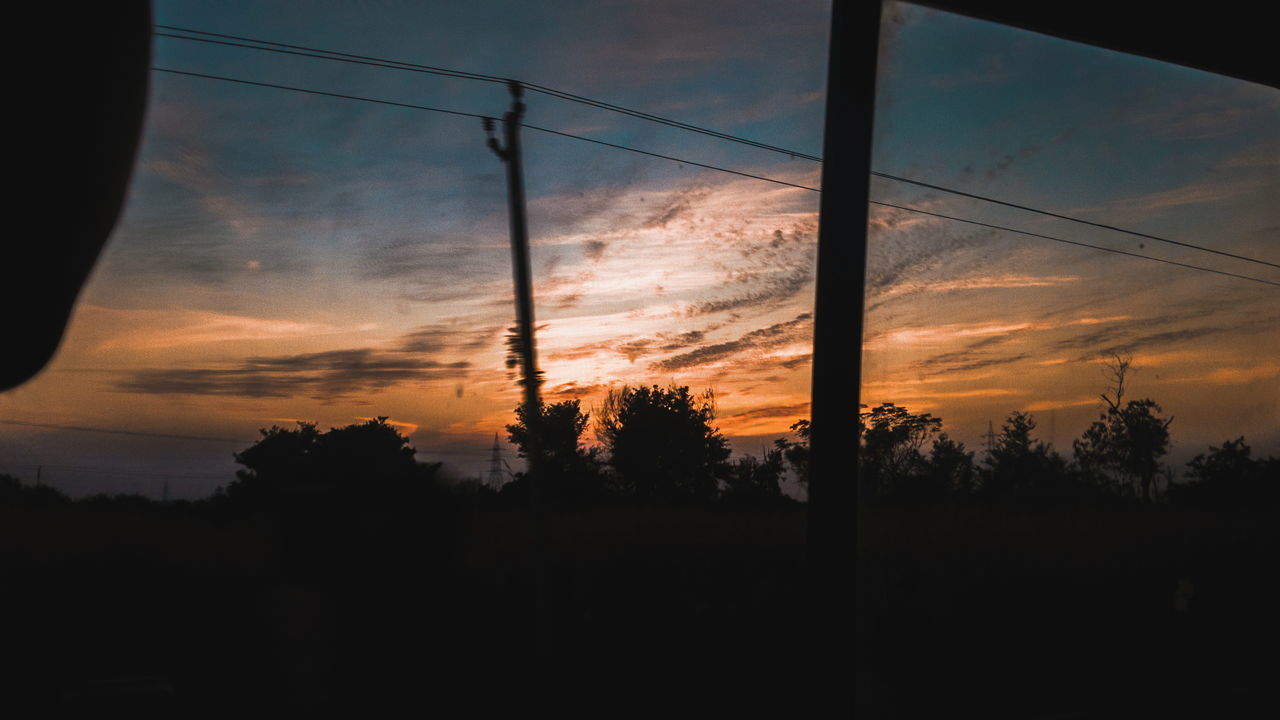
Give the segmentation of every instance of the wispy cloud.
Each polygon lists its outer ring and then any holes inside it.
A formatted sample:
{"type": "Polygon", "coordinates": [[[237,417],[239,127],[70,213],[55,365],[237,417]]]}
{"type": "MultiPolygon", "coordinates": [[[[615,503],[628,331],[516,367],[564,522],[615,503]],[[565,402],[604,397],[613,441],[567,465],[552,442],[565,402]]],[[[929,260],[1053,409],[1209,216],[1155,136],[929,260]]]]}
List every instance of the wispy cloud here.
{"type": "MultiPolygon", "coordinates": [[[[348,400],[354,395],[374,393],[408,383],[428,381],[459,382],[469,376],[476,353],[495,348],[502,326],[470,327],[459,321],[423,325],[402,334],[383,346],[268,356],[257,356],[193,367],[143,368],[128,372],[115,386],[116,390],[148,394],[223,395],[247,397],[308,397],[325,401],[348,400]]],[[[269,328],[289,335],[296,334],[294,328],[265,325],[269,328]]],[[[187,342],[186,337],[204,337],[194,333],[178,333],[177,340],[187,342]]],[[[224,337],[211,330],[210,341],[224,337]]],[[[231,323],[234,332],[239,332],[240,324],[231,323]]],[[[258,324],[249,324],[250,330],[259,330],[258,324]]],[[[260,332],[254,339],[264,339],[260,332]]]]}
{"type": "Polygon", "coordinates": [[[799,419],[807,416],[810,410],[810,402],[754,408],[749,410],[735,413],[726,417],[740,420],[770,418],[788,418],[799,419]]]}
{"type": "Polygon", "coordinates": [[[598,261],[602,259],[608,247],[608,243],[598,239],[590,239],[583,242],[583,253],[585,258],[591,261],[598,261]]]}
{"type": "MultiPolygon", "coordinates": [[[[987,254],[973,251],[989,245],[994,235],[990,230],[972,231],[933,219],[892,209],[878,208],[871,213],[873,234],[868,250],[867,288],[869,313],[890,303],[899,304],[935,291],[939,284],[947,283],[950,291],[963,289],[961,282],[966,279],[994,278],[987,254]]],[[[927,208],[932,203],[913,200],[910,205],[927,208]]],[[[1002,273],[1008,281],[1017,279],[1013,273],[1002,273]]]]}
{"type": "Polygon", "coordinates": [[[1275,113],[1280,107],[1280,101],[1270,89],[1243,83],[1225,83],[1215,86],[1214,90],[1182,96],[1163,106],[1153,107],[1143,104],[1126,113],[1123,119],[1130,123],[1145,127],[1164,136],[1183,139],[1198,139],[1219,136],[1235,131],[1244,124],[1261,115],[1275,113]]]}
{"type": "Polygon", "coordinates": [[[693,214],[701,203],[711,194],[711,189],[704,186],[697,186],[674,192],[666,198],[660,207],[639,225],[640,229],[666,228],[670,223],[693,214]]]}
{"type": "Polygon", "coordinates": [[[929,283],[926,289],[933,292],[949,292],[963,290],[982,290],[1016,288],[1033,288],[1056,287],[1077,283],[1081,278],[1075,275],[1067,276],[1038,276],[1007,274],[1000,275],[978,276],[948,281],[929,283]]]}
{"type": "Polygon", "coordinates": [[[1220,368],[1203,375],[1184,379],[1184,381],[1201,382],[1216,385],[1239,385],[1280,378],[1280,366],[1271,362],[1258,365],[1220,368]]]}
{"type": "Polygon", "coordinates": [[[1228,335],[1242,336],[1275,328],[1277,318],[1260,317],[1232,324],[1222,323],[1210,325],[1198,325],[1154,332],[1142,332],[1148,327],[1167,327],[1177,323],[1146,322],[1138,321],[1062,340],[1053,347],[1061,349],[1090,347],[1091,351],[1080,359],[1092,359],[1103,353],[1114,352],[1130,352],[1141,349],[1147,350],[1172,346],[1209,337],[1228,335]]]}
{"type": "Polygon", "coordinates": [[[992,356],[965,360],[958,358],[949,358],[945,361],[940,361],[936,358],[918,364],[917,366],[929,374],[958,373],[1015,363],[1032,357],[1031,353],[1020,353],[1015,355],[992,356]]]}
{"type": "Polygon", "coordinates": [[[400,336],[396,342],[396,349],[401,352],[432,354],[448,353],[467,354],[496,346],[503,326],[466,327],[457,323],[437,323],[421,326],[400,336]]]}
{"type": "Polygon", "coordinates": [[[325,401],[337,400],[353,395],[374,393],[403,383],[437,379],[449,380],[464,376],[471,363],[467,361],[444,362],[414,358],[402,353],[390,353],[368,348],[293,355],[250,358],[237,363],[195,368],[144,369],[131,372],[114,386],[117,391],[150,394],[224,395],[255,398],[304,396],[325,401]]]}
{"type": "Polygon", "coordinates": [[[639,73],[660,70],[672,81],[679,81],[720,63],[731,62],[741,65],[756,59],[777,63],[779,57],[789,57],[779,51],[789,47],[792,54],[821,52],[821,47],[811,48],[813,37],[823,37],[825,13],[814,13],[815,7],[756,5],[748,13],[738,6],[727,7],[720,3],[687,3],[659,0],[636,6],[626,4],[626,32],[601,38],[598,45],[589,45],[596,68],[578,70],[589,74],[606,72],[613,82],[641,79],[639,73]],[[771,28],[771,35],[764,40],[751,27],[765,17],[771,28]]]}
{"type": "Polygon", "coordinates": [[[129,310],[87,305],[78,310],[91,322],[109,327],[111,333],[95,346],[98,351],[144,351],[214,343],[292,339],[332,335],[370,329],[372,325],[341,327],[324,323],[235,315],[194,310],[129,310]]]}
{"type": "MultiPolygon", "coordinates": [[[[809,402],[768,406],[754,408],[720,417],[717,424],[726,435],[741,438],[775,435],[786,435],[790,433],[790,426],[797,420],[807,418],[810,413],[809,402]]],[[[754,447],[744,447],[739,450],[754,454],[761,449],[754,447]]]]}
{"type": "Polygon", "coordinates": [[[800,293],[813,278],[814,268],[805,266],[786,269],[773,273],[754,282],[752,288],[746,292],[732,297],[705,301],[696,304],[693,309],[700,314],[708,314],[739,310],[760,306],[767,306],[791,299],[800,293]]]}
{"type": "Polygon", "coordinates": [[[1000,155],[990,167],[984,173],[987,180],[993,180],[1010,170],[1015,164],[1024,163],[1046,150],[1069,142],[1075,133],[1075,128],[1067,127],[1046,140],[1029,142],[1013,151],[1000,155]]]}
{"type": "Polygon", "coordinates": [[[804,313],[790,320],[748,332],[734,340],[708,345],[653,363],[652,368],[661,371],[669,371],[717,363],[744,352],[754,350],[811,341],[812,329],[812,313],[804,313]]]}
{"type": "Polygon", "coordinates": [[[816,264],[816,238],[812,224],[808,221],[798,224],[787,233],[778,228],[766,237],[740,238],[737,243],[738,257],[736,262],[724,262],[721,267],[723,274],[722,287],[730,289],[730,296],[699,301],[690,308],[695,314],[708,314],[776,306],[795,297],[813,280],[816,264]]]}
{"type": "Polygon", "coordinates": [[[1252,146],[1237,154],[1227,157],[1215,166],[1215,170],[1267,169],[1280,167],[1280,140],[1270,140],[1256,145],[1252,146]]]}
{"type": "MultiPolygon", "coordinates": [[[[417,432],[420,426],[419,424],[401,421],[388,417],[385,421],[386,424],[398,429],[406,436],[410,436],[417,432]]],[[[367,422],[377,419],[369,416],[356,416],[355,419],[361,422],[367,422]]]]}
{"type": "Polygon", "coordinates": [[[979,85],[988,85],[1006,82],[1016,75],[1015,70],[1002,53],[992,52],[984,55],[977,67],[949,70],[931,75],[926,81],[931,86],[940,90],[949,91],[979,85]]]}
{"type": "Polygon", "coordinates": [[[1097,404],[1100,405],[1102,400],[1097,396],[1090,397],[1079,397],[1070,399],[1056,400],[1045,400],[1033,402],[1027,405],[1022,409],[1026,412],[1041,412],[1066,408],[1088,406],[1097,404]]]}
{"type": "Polygon", "coordinates": [[[946,391],[937,391],[925,389],[920,389],[915,392],[904,392],[894,397],[893,402],[901,403],[924,404],[935,405],[937,400],[967,400],[979,398],[1005,397],[1025,394],[1025,391],[1006,388],[971,388],[973,389],[946,391]]]}
{"type": "Polygon", "coordinates": [[[605,384],[595,383],[578,383],[576,380],[547,387],[546,392],[549,401],[559,401],[584,398],[601,394],[608,390],[609,386],[605,384]]]}
{"type": "Polygon", "coordinates": [[[1229,180],[1218,179],[1193,183],[1165,190],[1138,195],[1116,201],[1110,204],[1107,208],[1119,211],[1130,212],[1165,210],[1177,207],[1218,203],[1245,195],[1267,190],[1273,187],[1266,178],[1241,178],[1229,180]]]}

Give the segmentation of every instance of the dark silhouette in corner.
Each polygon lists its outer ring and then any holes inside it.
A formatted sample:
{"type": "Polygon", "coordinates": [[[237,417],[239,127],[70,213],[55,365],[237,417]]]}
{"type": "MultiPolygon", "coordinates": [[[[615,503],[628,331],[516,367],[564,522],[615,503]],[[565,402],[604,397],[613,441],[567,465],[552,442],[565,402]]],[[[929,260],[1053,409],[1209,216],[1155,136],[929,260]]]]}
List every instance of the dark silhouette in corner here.
{"type": "Polygon", "coordinates": [[[28,47],[15,42],[10,64],[27,68],[12,75],[11,97],[18,99],[10,116],[16,141],[10,145],[9,167],[23,181],[11,184],[11,207],[22,208],[21,217],[39,220],[39,233],[20,234],[4,246],[4,261],[0,263],[0,307],[6,308],[5,352],[0,354],[0,392],[19,385],[40,371],[56,351],[76,299],[120,214],[141,136],[151,62],[151,5],[149,0],[130,0],[108,3],[91,3],[75,8],[74,21],[68,22],[66,9],[42,3],[18,3],[10,8],[9,22],[15,27],[58,27],[58,52],[45,53],[39,63],[25,62],[28,47]]]}

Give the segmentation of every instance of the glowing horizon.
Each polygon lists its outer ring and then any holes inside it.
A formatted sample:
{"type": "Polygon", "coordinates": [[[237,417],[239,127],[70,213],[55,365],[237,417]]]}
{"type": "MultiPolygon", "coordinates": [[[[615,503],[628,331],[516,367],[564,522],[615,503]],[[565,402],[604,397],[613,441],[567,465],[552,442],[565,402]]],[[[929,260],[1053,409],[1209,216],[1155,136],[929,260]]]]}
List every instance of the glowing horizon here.
{"type": "MultiPolygon", "coordinates": [[[[487,151],[479,121],[155,73],[143,142],[123,218],[81,297],[57,356],[37,378],[0,397],[0,418],[29,424],[0,426],[0,472],[16,472],[73,453],[70,464],[163,469],[231,466],[229,452],[88,438],[69,450],[55,425],[254,439],[257,429],[300,417],[329,428],[383,415],[410,434],[423,459],[445,459],[459,475],[475,476],[520,398],[504,360],[503,334],[514,322],[502,167],[487,151]]],[[[945,431],[975,451],[986,428],[1016,409],[1036,413],[1040,435],[1064,454],[1101,408],[1100,353],[1123,348],[1135,355],[1130,397],[1152,397],[1172,416],[1177,461],[1243,434],[1259,454],[1280,454],[1280,313],[1273,288],[873,205],[870,225],[862,402],[891,402],[942,417],[945,431]]],[[[1267,88],[903,4],[889,6],[883,27],[874,168],[1275,262],[1280,216],[1280,92],[1267,88]]],[[[524,135],[540,366],[548,403],[577,397],[588,411],[611,386],[672,383],[716,390],[720,427],[740,452],[754,453],[807,413],[819,194],[530,132],[524,135]]],[[[508,22],[478,35],[481,15],[454,6],[430,18],[341,11],[313,19],[299,8],[222,13],[177,1],[156,3],[156,22],[519,77],[815,154],[821,149],[829,2],[757,7],[727,23],[716,5],[511,6],[508,22]]],[[[490,114],[508,105],[502,87],[156,39],[156,64],[490,114]]],[[[531,123],[806,185],[820,183],[820,165],[538,96],[526,98],[531,123]]],[[[876,178],[872,199],[1275,280],[1276,271],[876,178]]]]}

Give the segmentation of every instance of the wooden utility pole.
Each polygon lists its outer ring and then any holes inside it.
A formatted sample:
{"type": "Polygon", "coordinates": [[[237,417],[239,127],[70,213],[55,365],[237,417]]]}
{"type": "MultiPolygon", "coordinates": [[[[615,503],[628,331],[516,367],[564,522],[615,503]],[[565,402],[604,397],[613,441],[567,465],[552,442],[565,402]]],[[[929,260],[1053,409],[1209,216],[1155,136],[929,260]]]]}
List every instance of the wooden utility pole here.
{"type": "Polygon", "coordinates": [[[541,505],[541,459],[538,426],[541,418],[540,377],[536,363],[536,349],[534,337],[534,314],[530,257],[519,130],[525,108],[522,100],[523,90],[520,82],[508,81],[513,104],[503,117],[504,144],[500,144],[493,134],[493,118],[484,118],[484,128],[489,135],[487,145],[506,164],[510,228],[517,313],[517,327],[524,396],[525,421],[528,432],[528,453],[526,475],[534,524],[535,619],[538,658],[547,658],[549,651],[548,605],[545,565],[545,545],[546,529],[545,514],[541,505]]]}

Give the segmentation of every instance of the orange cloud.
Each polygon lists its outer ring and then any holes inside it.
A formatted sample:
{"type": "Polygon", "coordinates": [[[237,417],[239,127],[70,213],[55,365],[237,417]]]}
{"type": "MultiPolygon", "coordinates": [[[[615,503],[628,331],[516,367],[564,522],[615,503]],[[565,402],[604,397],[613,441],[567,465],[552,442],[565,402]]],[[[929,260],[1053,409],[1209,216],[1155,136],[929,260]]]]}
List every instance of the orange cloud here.
{"type": "Polygon", "coordinates": [[[866,340],[864,347],[873,348],[885,345],[908,345],[928,343],[940,343],[945,341],[968,337],[1011,334],[1020,331],[1034,328],[1033,324],[1024,322],[1011,324],[983,324],[979,325],[951,324],[920,328],[910,328],[886,332],[866,340]]]}
{"type": "Polygon", "coordinates": [[[983,388],[979,389],[952,391],[928,391],[916,393],[906,392],[900,394],[893,400],[885,400],[888,402],[926,404],[935,405],[937,400],[954,399],[965,399],[1010,396],[1024,394],[1020,391],[1003,388],[983,388]]]}
{"type": "Polygon", "coordinates": [[[1092,325],[1113,322],[1119,322],[1132,319],[1134,316],[1126,315],[1118,315],[1099,318],[1089,317],[1079,318],[1064,324],[1067,326],[1086,325],[1092,325]]]}
{"type": "Polygon", "coordinates": [[[100,351],[139,351],[185,347],[190,345],[238,341],[292,339],[372,329],[368,324],[353,328],[341,328],[327,324],[289,320],[260,318],[193,310],[126,310],[85,305],[80,311],[86,315],[86,320],[109,328],[113,326],[121,329],[110,334],[95,347],[100,351]]]}
{"type": "Polygon", "coordinates": [[[1249,383],[1273,378],[1280,377],[1280,365],[1270,364],[1259,365],[1259,366],[1236,368],[1224,368],[1213,371],[1203,378],[1204,381],[1215,384],[1229,385],[1249,383]]]}
{"type": "Polygon", "coordinates": [[[1197,183],[1167,190],[1133,197],[1116,203],[1121,209],[1146,211],[1160,210],[1189,205],[1199,205],[1220,202],[1270,187],[1268,179],[1264,177],[1229,182],[1215,181],[1197,183]]]}
{"type": "MultiPolygon", "coordinates": [[[[403,431],[402,434],[408,436],[413,434],[420,428],[419,424],[399,421],[392,419],[387,419],[386,424],[403,431]]],[[[354,418],[363,423],[375,420],[377,418],[371,417],[358,416],[354,418]]]]}
{"type": "Polygon", "coordinates": [[[975,277],[929,284],[921,288],[937,292],[957,290],[966,290],[1063,286],[1074,283],[1080,280],[1080,276],[1041,276],[1000,275],[994,276],[975,277]]]}
{"type": "Polygon", "coordinates": [[[1083,406],[1096,404],[1100,402],[1100,398],[1094,397],[1071,399],[1073,400],[1047,400],[1034,402],[1028,405],[1023,409],[1027,412],[1036,412],[1083,406]]]}

